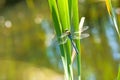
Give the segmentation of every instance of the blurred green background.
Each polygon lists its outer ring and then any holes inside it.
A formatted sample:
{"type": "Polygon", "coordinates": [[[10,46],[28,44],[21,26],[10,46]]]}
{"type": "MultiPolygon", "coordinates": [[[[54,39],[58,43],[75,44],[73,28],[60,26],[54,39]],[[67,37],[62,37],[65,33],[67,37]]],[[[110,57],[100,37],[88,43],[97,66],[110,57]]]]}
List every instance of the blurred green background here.
{"type": "MultiPolygon", "coordinates": [[[[64,79],[62,63],[60,56],[59,46],[55,43],[55,39],[53,38],[55,35],[54,28],[49,8],[48,1],[46,0],[0,0],[0,80],[62,80],[64,79]]],[[[79,11],[80,19],[83,15],[84,16],[86,17],[85,24],[89,26],[89,28],[86,32],[90,34],[90,37],[81,40],[82,70],[82,80],[115,80],[117,76],[118,70],[118,66],[120,62],[120,41],[116,32],[113,24],[108,14],[104,0],[79,0],[79,11]]],[[[118,24],[120,27],[120,0],[113,0],[112,2],[114,10],[118,20],[118,24]]],[[[76,60],[75,61],[73,65],[74,71],[74,75],[77,76],[76,60]]]]}

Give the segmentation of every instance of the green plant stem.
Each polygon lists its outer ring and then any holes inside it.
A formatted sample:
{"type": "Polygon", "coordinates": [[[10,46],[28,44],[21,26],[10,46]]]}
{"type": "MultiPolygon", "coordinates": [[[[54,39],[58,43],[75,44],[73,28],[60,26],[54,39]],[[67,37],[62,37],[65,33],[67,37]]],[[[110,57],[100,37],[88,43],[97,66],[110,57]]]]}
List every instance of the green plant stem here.
{"type": "MultiPolygon", "coordinates": [[[[55,28],[56,34],[58,37],[61,36],[62,32],[61,24],[60,21],[59,17],[58,10],[56,2],[56,0],[48,0],[50,8],[50,9],[52,16],[55,28]]],[[[68,77],[67,64],[67,60],[66,55],[64,50],[64,46],[62,45],[60,45],[61,57],[63,64],[65,75],[66,76],[65,79],[68,80],[68,79],[69,75],[68,77]]],[[[58,39],[59,42],[59,38],[58,39]]]]}
{"type": "MultiPolygon", "coordinates": [[[[71,0],[74,1],[73,6],[73,21],[74,29],[75,31],[79,31],[79,21],[78,8],[78,0],[71,0]]],[[[80,78],[81,74],[81,56],[80,52],[81,54],[80,50],[81,52],[80,47],[80,40],[75,40],[76,46],[79,52],[79,54],[77,56],[77,61],[78,75],[78,80],[81,80],[81,76],[80,78]]]]}
{"type": "MultiPolygon", "coordinates": [[[[68,6],[69,8],[68,4],[68,0],[57,0],[58,2],[58,6],[60,19],[62,28],[62,30],[63,34],[66,29],[70,30],[70,21],[69,10],[68,6]]],[[[64,50],[67,56],[67,63],[68,77],[69,75],[68,80],[73,80],[73,73],[71,59],[71,48],[70,41],[67,41],[66,45],[65,43],[64,46],[64,50]]]]}
{"type": "Polygon", "coordinates": [[[105,0],[106,2],[107,9],[110,16],[111,17],[114,24],[116,30],[118,34],[119,40],[120,38],[120,34],[118,26],[116,17],[114,12],[112,6],[111,0],[105,0]]]}

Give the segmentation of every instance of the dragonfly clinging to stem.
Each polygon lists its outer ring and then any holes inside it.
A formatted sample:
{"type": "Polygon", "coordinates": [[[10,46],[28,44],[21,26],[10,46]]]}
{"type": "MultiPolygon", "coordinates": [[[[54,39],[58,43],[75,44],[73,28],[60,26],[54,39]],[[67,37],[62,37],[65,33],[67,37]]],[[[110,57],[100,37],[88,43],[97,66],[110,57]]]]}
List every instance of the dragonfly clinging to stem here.
{"type": "Polygon", "coordinates": [[[70,31],[66,29],[64,33],[59,37],[61,41],[60,40],[59,44],[65,44],[66,43],[68,39],[69,38],[71,42],[71,43],[77,54],[79,53],[75,43],[73,40],[76,39],[82,39],[88,37],[90,35],[87,33],[81,33],[85,31],[90,27],[87,26],[83,27],[83,25],[85,17],[82,17],[79,25],[79,31],[75,32],[72,34],[72,32],[70,32],[70,31]],[[67,37],[68,37],[68,38],[67,38],[67,37]]]}

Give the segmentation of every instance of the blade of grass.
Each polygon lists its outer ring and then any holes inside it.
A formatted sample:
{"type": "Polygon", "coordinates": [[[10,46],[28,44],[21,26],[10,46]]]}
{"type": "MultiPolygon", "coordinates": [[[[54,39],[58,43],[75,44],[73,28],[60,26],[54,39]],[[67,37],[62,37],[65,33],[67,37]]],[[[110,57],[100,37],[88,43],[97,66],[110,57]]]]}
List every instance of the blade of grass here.
{"type": "Polygon", "coordinates": [[[60,19],[63,29],[63,30],[68,29],[70,29],[70,22],[69,13],[68,4],[68,0],[57,0],[58,2],[58,7],[59,11],[60,19]]]}
{"type": "MultiPolygon", "coordinates": [[[[56,0],[48,0],[50,8],[50,12],[51,11],[54,24],[55,30],[56,30],[56,34],[58,37],[61,36],[62,32],[62,29],[59,17],[58,10],[56,2],[56,0]]],[[[64,46],[62,45],[60,45],[61,56],[63,64],[65,75],[66,80],[68,80],[69,75],[68,77],[68,72],[67,69],[68,71],[67,66],[67,60],[66,55],[64,50],[64,46]]],[[[58,40],[59,42],[59,37],[58,40]]]]}
{"type": "MultiPolygon", "coordinates": [[[[66,29],[70,30],[70,20],[69,11],[68,2],[69,4],[68,0],[57,0],[58,2],[58,6],[60,19],[62,27],[62,31],[63,33],[66,29]]],[[[65,43],[64,46],[67,57],[67,64],[69,76],[69,79],[67,80],[73,80],[73,73],[72,69],[71,56],[71,48],[70,41],[67,41],[66,45],[65,43]]]]}
{"type": "MultiPolygon", "coordinates": [[[[116,17],[114,12],[112,8],[112,5],[111,0],[105,0],[106,2],[107,9],[109,14],[112,19],[116,30],[118,34],[120,40],[120,34],[118,26],[116,17]]],[[[119,67],[119,71],[118,75],[117,80],[120,80],[120,65],[119,67]]]]}
{"type": "MultiPolygon", "coordinates": [[[[73,12],[73,21],[74,31],[79,31],[79,26],[78,28],[79,24],[79,20],[78,7],[78,0],[72,0],[73,6],[72,8],[73,12]],[[74,2],[73,3],[73,1],[74,1],[74,2]]],[[[81,52],[80,47],[80,40],[75,40],[76,46],[79,52],[79,54],[77,56],[77,61],[78,75],[78,80],[81,80],[81,76],[80,78],[81,74],[81,56],[80,52],[81,54],[80,50],[81,52]]]]}
{"type": "Polygon", "coordinates": [[[72,3],[73,5],[72,0],[68,0],[69,12],[70,22],[71,24],[72,16],[72,3]]]}
{"type": "Polygon", "coordinates": [[[109,14],[112,19],[116,30],[118,34],[120,40],[120,34],[118,26],[116,17],[114,12],[112,8],[112,5],[111,0],[105,0],[106,2],[107,9],[109,14]]]}

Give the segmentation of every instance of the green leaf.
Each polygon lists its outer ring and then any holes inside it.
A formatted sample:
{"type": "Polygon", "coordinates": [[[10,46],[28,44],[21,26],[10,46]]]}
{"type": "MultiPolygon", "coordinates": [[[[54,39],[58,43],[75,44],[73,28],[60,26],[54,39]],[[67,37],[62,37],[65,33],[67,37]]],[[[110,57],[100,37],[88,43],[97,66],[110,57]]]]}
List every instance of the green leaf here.
{"type": "MultiPolygon", "coordinates": [[[[69,11],[68,4],[68,0],[57,0],[57,2],[56,4],[56,0],[49,0],[50,9],[52,14],[53,20],[54,23],[57,36],[60,37],[61,35],[64,31],[66,29],[70,30],[70,24],[69,11]]],[[[71,65],[71,48],[70,41],[67,41],[67,43],[63,45],[60,45],[61,53],[64,53],[62,57],[64,69],[65,70],[66,78],[68,80],[73,80],[72,63],[71,65]]]]}
{"type": "Polygon", "coordinates": [[[61,24],[64,32],[65,29],[67,29],[69,30],[70,28],[70,24],[69,11],[68,4],[68,0],[57,0],[58,2],[58,6],[60,18],[61,24]]]}
{"type": "MultiPolygon", "coordinates": [[[[72,22],[73,20],[74,31],[79,31],[79,20],[78,7],[78,0],[72,0],[73,4],[72,11],[73,9],[73,19],[72,22]]],[[[80,49],[80,40],[75,40],[76,46],[79,52],[79,54],[77,56],[77,60],[78,74],[78,80],[81,80],[81,76],[80,78],[81,74],[81,56],[80,52],[81,54],[80,49]]],[[[73,55],[74,55],[74,54],[73,53],[73,55]]]]}
{"type": "MultiPolygon", "coordinates": [[[[69,4],[68,0],[57,0],[58,7],[59,11],[60,20],[62,28],[62,30],[63,34],[66,29],[69,30],[70,30],[70,25],[71,27],[70,23],[70,19],[69,10],[68,2],[69,4]]],[[[66,44],[64,44],[65,51],[67,56],[67,64],[69,76],[69,79],[67,80],[73,80],[73,73],[72,69],[71,56],[71,45],[69,39],[66,44]]]]}
{"type": "Polygon", "coordinates": [[[56,2],[55,0],[48,0],[49,2],[50,9],[51,11],[54,24],[54,25],[56,32],[57,36],[61,36],[62,33],[61,28],[62,30],[61,25],[60,21],[57,7],[56,2]]]}
{"type": "MultiPolygon", "coordinates": [[[[56,2],[56,0],[48,0],[50,9],[52,16],[53,20],[56,33],[56,34],[58,37],[61,36],[62,32],[62,29],[59,17],[58,10],[56,2]]],[[[64,47],[63,45],[59,45],[60,47],[61,54],[61,58],[63,63],[64,70],[66,78],[67,80],[69,76],[68,77],[67,64],[67,60],[64,47]]],[[[59,42],[59,37],[58,40],[59,42]]]]}
{"type": "Polygon", "coordinates": [[[112,6],[111,0],[106,0],[106,4],[108,12],[113,21],[115,28],[118,34],[120,40],[120,34],[118,26],[116,17],[114,12],[112,6]]]}

